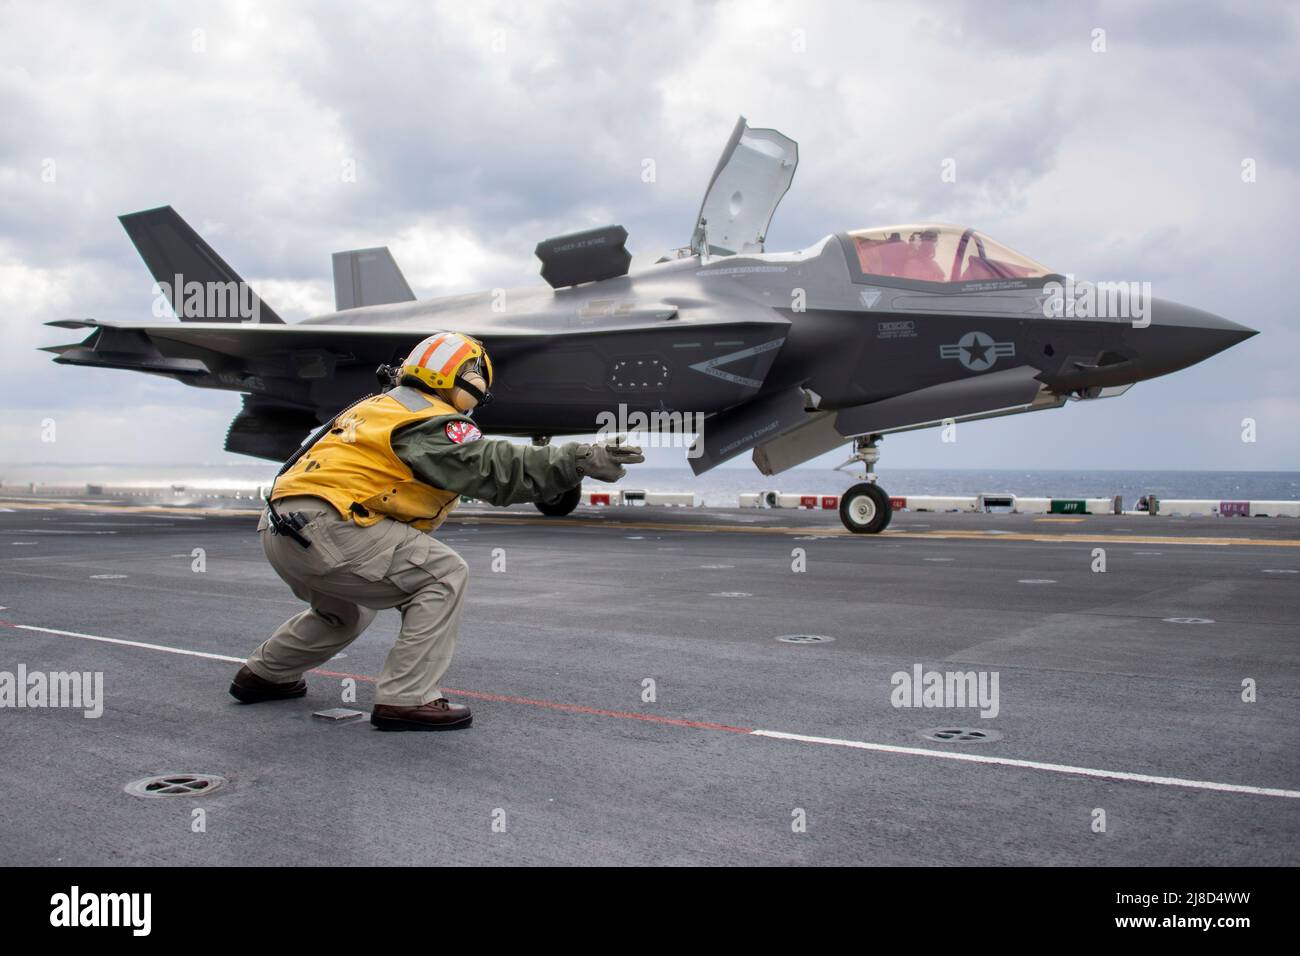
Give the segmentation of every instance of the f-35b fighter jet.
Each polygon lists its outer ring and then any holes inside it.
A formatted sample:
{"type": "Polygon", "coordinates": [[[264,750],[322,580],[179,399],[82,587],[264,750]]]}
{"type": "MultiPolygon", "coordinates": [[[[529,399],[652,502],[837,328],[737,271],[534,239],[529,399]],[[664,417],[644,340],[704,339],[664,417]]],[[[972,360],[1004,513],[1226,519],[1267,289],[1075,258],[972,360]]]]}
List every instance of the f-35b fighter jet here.
{"type": "MultiPolygon", "coordinates": [[[[120,325],[88,319],[50,322],[57,327],[92,330],[84,342],[50,347],[58,363],[125,369],[171,377],[192,386],[241,392],[244,404],[227,432],[226,450],[273,460],[285,460],[311,431],[374,387],[375,366],[392,363],[437,329],[466,332],[484,341],[497,370],[494,400],[476,418],[487,432],[537,440],[600,430],[604,421],[644,421],[697,433],[686,456],[697,475],[745,452],[769,476],[850,443],[866,477],[842,496],[841,518],[853,532],[879,532],[889,523],[890,501],[871,473],[883,434],[1046,409],[1116,395],[1138,382],[1193,365],[1255,334],[1254,330],[1190,307],[1150,297],[1146,283],[1075,283],[970,227],[912,224],[838,232],[796,252],[768,252],[764,235],[798,165],[797,143],[775,130],[752,129],[740,118],[711,177],[689,244],[633,271],[624,228],[614,225],[544,240],[536,248],[545,285],[418,301],[386,248],[339,252],[333,256],[336,312],[286,324],[169,206],[126,215],[120,219],[179,320],[120,325]]],[[[579,489],[538,506],[546,514],[566,514],[578,503],[579,489]]]]}

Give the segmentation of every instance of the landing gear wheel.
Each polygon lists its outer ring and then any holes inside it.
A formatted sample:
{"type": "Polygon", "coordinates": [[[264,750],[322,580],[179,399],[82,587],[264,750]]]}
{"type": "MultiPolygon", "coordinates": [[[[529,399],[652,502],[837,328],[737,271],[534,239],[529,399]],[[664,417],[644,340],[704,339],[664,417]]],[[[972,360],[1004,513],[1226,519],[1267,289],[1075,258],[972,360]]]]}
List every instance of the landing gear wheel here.
{"type": "Polygon", "coordinates": [[[874,483],[862,482],[852,486],[841,495],[839,513],[842,521],[846,528],[854,533],[873,534],[881,532],[889,523],[892,517],[892,510],[889,497],[886,492],[874,483]]]}
{"type": "Polygon", "coordinates": [[[577,506],[581,498],[581,485],[568,490],[552,498],[535,502],[536,508],[544,515],[552,517],[560,517],[570,514],[577,506]]]}

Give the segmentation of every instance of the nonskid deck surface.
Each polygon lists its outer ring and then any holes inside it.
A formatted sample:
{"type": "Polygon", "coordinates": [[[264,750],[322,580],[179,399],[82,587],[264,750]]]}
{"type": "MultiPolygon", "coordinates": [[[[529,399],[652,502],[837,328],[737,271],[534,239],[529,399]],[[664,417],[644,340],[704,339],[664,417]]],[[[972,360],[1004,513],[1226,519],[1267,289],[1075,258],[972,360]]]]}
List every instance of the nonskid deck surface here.
{"type": "Polygon", "coordinates": [[[389,611],[322,673],[309,674],[306,699],[244,707],[225,694],[235,664],[300,605],[265,563],[249,512],[8,499],[0,507],[0,673],[102,672],[103,716],[90,720],[73,708],[0,708],[6,746],[0,838],[7,863],[121,864],[502,863],[1297,864],[1300,844],[1300,522],[1284,519],[898,514],[884,536],[848,535],[833,512],[634,508],[582,509],[565,519],[545,519],[529,509],[465,508],[439,532],[470,564],[471,580],[460,642],[445,690],[474,707],[474,728],[449,734],[378,734],[364,721],[325,723],[312,712],[343,705],[366,711],[399,618],[389,611]],[[929,674],[973,674],[986,688],[985,707],[893,706],[929,674]],[[123,792],[129,781],[174,770],[216,773],[227,781],[210,795],[144,800],[123,792]],[[981,730],[996,740],[951,744],[921,736],[933,728],[981,730]],[[833,642],[781,643],[788,634],[832,636],[833,642]],[[355,706],[340,699],[349,678],[359,690],[355,706]]]}

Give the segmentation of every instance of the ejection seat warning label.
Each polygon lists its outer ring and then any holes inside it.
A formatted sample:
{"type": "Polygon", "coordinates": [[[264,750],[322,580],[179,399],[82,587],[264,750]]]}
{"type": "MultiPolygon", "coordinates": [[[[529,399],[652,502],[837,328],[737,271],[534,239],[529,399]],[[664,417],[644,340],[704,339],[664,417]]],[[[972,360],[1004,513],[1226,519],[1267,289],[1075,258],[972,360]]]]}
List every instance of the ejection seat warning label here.
{"type": "Polygon", "coordinates": [[[893,339],[915,337],[917,334],[914,321],[910,320],[898,320],[896,321],[882,321],[878,323],[878,339],[893,339]]]}

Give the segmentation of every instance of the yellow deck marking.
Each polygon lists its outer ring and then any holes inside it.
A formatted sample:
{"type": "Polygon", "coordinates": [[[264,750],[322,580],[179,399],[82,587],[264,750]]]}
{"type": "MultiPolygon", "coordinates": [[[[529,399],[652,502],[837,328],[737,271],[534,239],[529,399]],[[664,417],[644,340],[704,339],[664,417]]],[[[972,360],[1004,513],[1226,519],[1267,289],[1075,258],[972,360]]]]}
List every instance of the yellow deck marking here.
{"type": "MultiPolygon", "coordinates": [[[[857,538],[865,542],[903,538],[929,540],[953,539],[1017,541],[1044,543],[1096,543],[1150,545],[1247,546],[1286,548],[1300,548],[1300,539],[1257,539],[1242,537],[1182,536],[1113,532],[1051,534],[1046,532],[1001,532],[956,529],[940,531],[888,531],[875,535],[856,535],[841,527],[710,524],[684,524],[620,520],[610,521],[503,514],[495,515],[478,512],[460,512],[448,518],[447,525],[473,522],[656,531],[834,536],[857,538]]],[[[86,511],[110,511],[122,513],[197,514],[216,516],[258,516],[262,510],[211,508],[45,502],[33,504],[4,500],[3,507],[37,510],[66,509],[86,511]]]]}
{"type": "Polygon", "coordinates": [[[815,526],[796,527],[751,525],[746,526],[693,524],[688,525],[651,522],[617,521],[591,521],[582,519],[466,514],[449,516],[448,523],[456,523],[464,518],[485,523],[561,525],[575,527],[697,532],[725,532],[854,537],[865,541],[903,538],[932,540],[939,539],[1004,540],[1048,543],[1075,542],[1083,543],[1144,544],[1286,547],[1300,547],[1300,539],[1257,539],[1229,537],[1147,535],[1143,534],[1106,533],[1057,534],[953,530],[921,532],[888,531],[875,535],[856,535],[843,528],[815,526]]]}

